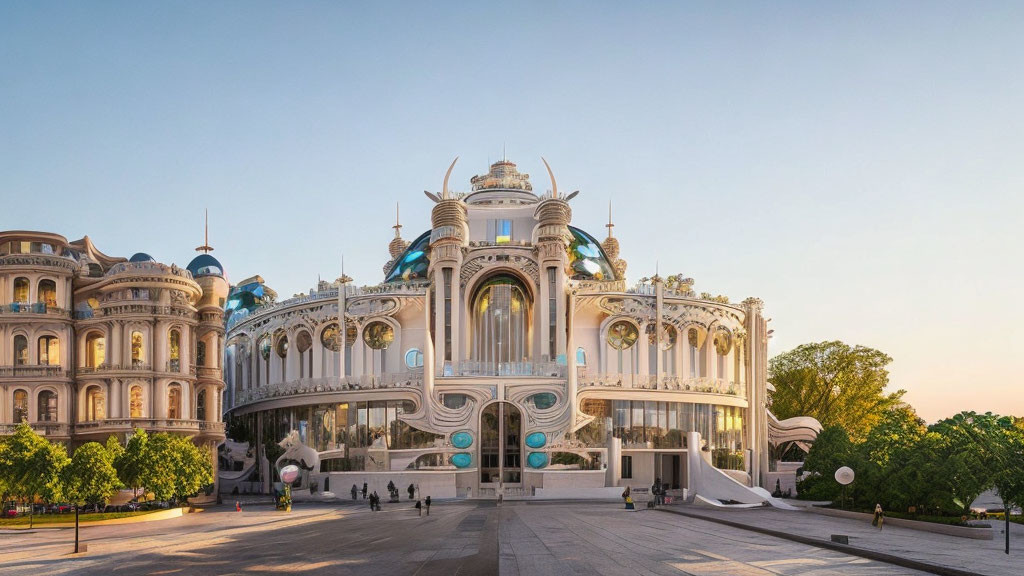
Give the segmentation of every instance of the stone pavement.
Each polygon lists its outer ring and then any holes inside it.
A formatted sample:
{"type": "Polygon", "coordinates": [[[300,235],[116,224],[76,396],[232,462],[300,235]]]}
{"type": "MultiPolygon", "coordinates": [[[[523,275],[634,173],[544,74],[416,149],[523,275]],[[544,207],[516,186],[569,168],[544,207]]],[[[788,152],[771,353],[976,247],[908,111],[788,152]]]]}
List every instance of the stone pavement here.
{"type": "Polygon", "coordinates": [[[674,509],[690,514],[729,521],[825,541],[833,534],[844,534],[850,536],[850,546],[989,576],[1002,576],[1024,574],[1024,526],[1011,523],[1011,555],[1004,554],[1003,523],[993,522],[994,540],[980,540],[961,538],[887,525],[880,531],[867,522],[821,515],[804,511],[787,511],[770,508],[740,509],[719,509],[695,506],[665,507],[670,512],[674,509]]]}
{"type": "Polygon", "coordinates": [[[361,504],[297,504],[292,513],[279,513],[268,507],[248,507],[240,514],[225,506],[167,521],[123,526],[98,526],[82,530],[90,550],[84,555],[70,556],[71,530],[48,530],[0,537],[0,574],[65,575],[79,576],[153,574],[224,575],[279,574],[462,576],[505,574],[516,576],[578,575],[803,576],[848,575],[859,576],[920,575],[920,572],[699,520],[653,511],[625,511],[619,502],[507,502],[500,508],[492,502],[441,501],[433,505],[430,516],[418,517],[408,503],[388,505],[377,514],[361,504]]]}

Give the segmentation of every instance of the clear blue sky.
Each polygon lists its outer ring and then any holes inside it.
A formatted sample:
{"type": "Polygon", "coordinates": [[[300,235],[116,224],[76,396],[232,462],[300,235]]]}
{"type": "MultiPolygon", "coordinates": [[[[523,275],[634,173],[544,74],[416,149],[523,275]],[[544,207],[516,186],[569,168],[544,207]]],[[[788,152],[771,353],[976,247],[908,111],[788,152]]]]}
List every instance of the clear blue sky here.
{"type": "Polygon", "coordinates": [[[460,190],[505,149],[542,191],[547,185],[539,155],[548,158],[563,190],[582,190],[574,205],[574,222],[602,238],[609,198],[632,281],[659,269],[693,276],[698,290],[766,300],[775,354],[804,342],[834,339],[876,347],[893,356],[892,381],[929,421],[966,408],[1024,415],[1020,352],[1024,348],[1021,250],[1024,170],[1024,6],[1019,3],[646,3],[411,3],[360,8],[339,3],[7,2],[0,5],[0,228],[52,230],[73,239],[89,234],[106,253],[125,256],[144,250],[163,262],[187,263],[202,240],[202,209],[210,208],[211,243],[234,281],[258,272],[285,297],[313,286],[319,274],[334,279],[344,251],[348,272],[363,284],[381,281],[396,200],[401,202],[407,240],[429,227],[429,204],[421,190],[438,190],[448,162],[461,154],[452,182],[460,190]]]}

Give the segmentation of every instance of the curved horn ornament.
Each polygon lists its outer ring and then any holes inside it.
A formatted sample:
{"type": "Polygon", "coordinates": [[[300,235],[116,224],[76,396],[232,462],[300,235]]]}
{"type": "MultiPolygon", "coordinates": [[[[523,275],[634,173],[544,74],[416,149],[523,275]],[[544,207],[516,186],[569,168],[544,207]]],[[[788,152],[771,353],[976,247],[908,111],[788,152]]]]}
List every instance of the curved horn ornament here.
{"type": "Polygon", "coordinates": [[[457,156],[453,161],[448,169],[444,178],[441,198],[446,199],[450,198],[448,188],[448,184],[451,173],[459,157],[457,156]]]}
{"type": "Polygon", "coordinates": [[[548,171],[552,186],[552,198],[558,198],[557,184],[555,178],[551,169],[549,165],[546,160],[542,156],[542,161],[548,171]]]}

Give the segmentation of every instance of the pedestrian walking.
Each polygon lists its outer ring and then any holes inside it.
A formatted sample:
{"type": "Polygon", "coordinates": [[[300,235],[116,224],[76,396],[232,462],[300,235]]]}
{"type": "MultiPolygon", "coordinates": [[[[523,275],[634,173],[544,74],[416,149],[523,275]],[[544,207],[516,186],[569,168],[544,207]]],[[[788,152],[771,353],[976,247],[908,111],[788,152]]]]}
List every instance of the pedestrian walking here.
{"type": "Polygon", "coordinates": [[[876,503],[876,506],[874,512],[872,524],[873,526],[877,526],[880,531],[882,530],[884,519],[884,513],[880,503],[876,503]]]}
{"type": "Polygon", "coordinates": [[[414,500],[415,488],[414,486],[411,482],[407,490],[409,497],[410,500],[414,500]]]}
{"type": "Polygon", "coordinates": [[[421,501],[417,500],[415,504],[415,508],[416,508],[420,517],[422,516],[422,506],[421,501]]]}
{"type": "Polygon", "coordinates": [[[354,484],[353,483],[351,490],[351,495],[353,500],[357,500],[358,498],[358,492],[359,494],[358,487],[354,484]]]}
{"type": "Polygon", "coordinates": [[[428,517],[431,503],[431,498],[428,494],[425,499],[425,503],[426,513],[428,517]]]}
{"type": "Polygon", "coordinates": [[[242,508],[241,509],[240,501],[236,501],[236,510],[237,512],[241,512],[242,508]]]}
{"type": "Polygon", "coordinates": [[[368,488],[366,482],[364,482],[362,488],[362,495],[363,499],[367,499],[367,492],[368,488]]]}

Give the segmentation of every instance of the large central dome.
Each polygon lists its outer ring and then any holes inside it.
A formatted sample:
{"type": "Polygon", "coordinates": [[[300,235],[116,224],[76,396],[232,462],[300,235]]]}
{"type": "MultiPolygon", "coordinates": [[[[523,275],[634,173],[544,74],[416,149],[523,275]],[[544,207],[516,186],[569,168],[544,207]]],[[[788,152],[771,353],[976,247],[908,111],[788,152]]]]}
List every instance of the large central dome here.
{"type": "Polygon", "coordinates": [[[529,180],[529,174],[521,173],[517,170],[515,163],[507,160],[502,160],[491,165],[487,174],[478,175],[471,178],[472,191],[466,198],[471,203],[485,203],[500,199],[514,199],[520,202],[531,203],[538,199],[533,193],[532,185],[529,180]]]}

